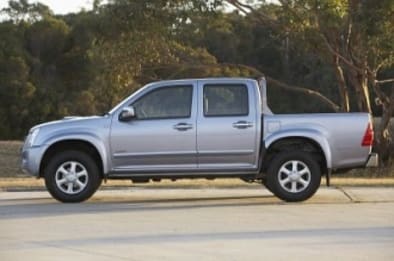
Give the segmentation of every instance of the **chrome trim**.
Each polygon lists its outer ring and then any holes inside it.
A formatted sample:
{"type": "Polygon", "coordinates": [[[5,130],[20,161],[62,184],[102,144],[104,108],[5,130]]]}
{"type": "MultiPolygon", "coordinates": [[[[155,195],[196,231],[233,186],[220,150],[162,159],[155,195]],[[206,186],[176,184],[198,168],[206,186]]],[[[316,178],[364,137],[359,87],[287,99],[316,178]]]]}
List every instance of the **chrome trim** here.
{"type": "Polygon", "coordinates": [[[179,156],[192,155],[196,155],[196,152],[194,151],[180,151],[176,152],[140,152],[136,153],[122,152],[118,152],[113,154],[114,159],[115,158],[132,157],[138,157],[157,156],[179,156]]]}
{"type": "Polygon", "coordinates": [[[198,151],[197,154],[199,155],[208,156],[213,155],[211,156],[220,155],[247,155],[255,153],[255,151],[253,150],[234,150],[230,151],[198,151]]]}

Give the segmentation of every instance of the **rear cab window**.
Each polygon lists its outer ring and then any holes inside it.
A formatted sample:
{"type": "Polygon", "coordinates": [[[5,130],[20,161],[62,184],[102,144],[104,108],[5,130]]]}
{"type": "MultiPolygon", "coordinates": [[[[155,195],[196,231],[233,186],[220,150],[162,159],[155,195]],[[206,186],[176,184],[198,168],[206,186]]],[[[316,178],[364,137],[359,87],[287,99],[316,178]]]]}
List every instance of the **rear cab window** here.
{"type": "Polygon", "coordinates": [[[205,84],[203,90],[203,112],[205,117],[215,117],[238,116],[246,116],[249,114],[249,110],[248,89],[246,85],[242,84],[205,84]]]}

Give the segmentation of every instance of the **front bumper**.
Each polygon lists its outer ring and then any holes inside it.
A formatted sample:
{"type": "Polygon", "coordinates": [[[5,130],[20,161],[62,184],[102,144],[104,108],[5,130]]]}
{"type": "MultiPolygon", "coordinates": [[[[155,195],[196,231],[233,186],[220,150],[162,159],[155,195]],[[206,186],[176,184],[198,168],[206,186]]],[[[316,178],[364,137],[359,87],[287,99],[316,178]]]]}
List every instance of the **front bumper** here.
{"type": "Polygon", "coordinates": [[[21,155],[21,167],[22,171],[28,174],[35,176],[39,176],[40,164],[41,160],[46,149],[46,146],[34,146],[36,147],[24,148],[23,149],[21,155]]]}
{"type": "Polygon", "coordinates": [[[378,167],[379,162],[378,158],[378,154],[376,153],[371,153],[368,158],[366,165],[366,167],[378,167]]]}

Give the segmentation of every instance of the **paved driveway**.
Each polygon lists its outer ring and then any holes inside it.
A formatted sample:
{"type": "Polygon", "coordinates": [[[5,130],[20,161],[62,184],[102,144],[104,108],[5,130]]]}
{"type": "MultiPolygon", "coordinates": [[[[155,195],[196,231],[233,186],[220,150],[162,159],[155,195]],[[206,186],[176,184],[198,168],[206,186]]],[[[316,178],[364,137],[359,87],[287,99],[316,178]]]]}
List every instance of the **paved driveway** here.
{"type": "Polygon", "coordinates": [[[273,260],[394,260],[394,188],[348,188],[344,189],[322,188],[313,199],[304,203],[290,204],[283,203],[271,195],[268,191],[256,188],[210,189],[135,189],[111,191],[99,191],[90,201],[80,204],[62,204],[55,201],[45,192],[0,192],[0,260],[273,260]]]}

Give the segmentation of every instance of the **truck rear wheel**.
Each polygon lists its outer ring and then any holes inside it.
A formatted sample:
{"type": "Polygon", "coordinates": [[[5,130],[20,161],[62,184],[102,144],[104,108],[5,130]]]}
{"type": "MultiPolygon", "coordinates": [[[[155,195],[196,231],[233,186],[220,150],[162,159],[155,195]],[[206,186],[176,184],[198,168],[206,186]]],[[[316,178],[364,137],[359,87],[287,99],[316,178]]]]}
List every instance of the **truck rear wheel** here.
{"type": "Polygon", "coordinates": [[[321,172],[320,167],[316,159],[309,153],[301,151],[288,151],[280,153],[274,157],[269,167],[267,172],[266,185],[273,194],[283,200],[289,202],[295,202],[307,200],[315,194],[320,185],[321,179],[321,172]]]}
{"type": "Polygon", "coordinates": [[[102,179],[98,168],[95,161],[86,153],[79,151],[73,151],[69,150],[69,151],[60,152],[50,160],[44,172],[45,182],[48,191],[54,198],[62,202],[81,202],[91,197],[101,184],[102,179]]]}

